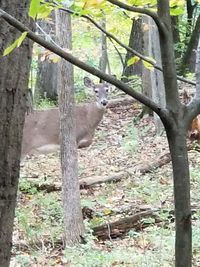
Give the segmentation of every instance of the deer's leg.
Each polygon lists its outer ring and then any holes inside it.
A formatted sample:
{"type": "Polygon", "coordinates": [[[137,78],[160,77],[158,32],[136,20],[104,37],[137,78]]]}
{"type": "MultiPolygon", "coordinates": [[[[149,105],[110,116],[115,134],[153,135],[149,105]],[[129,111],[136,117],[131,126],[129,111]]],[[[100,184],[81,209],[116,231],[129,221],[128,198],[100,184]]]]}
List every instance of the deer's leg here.
{"type": "Polygon", "coordinates": [[[77,145],[79,149],[80,148],[89,147],[92,143],[92,139],[83,139],[79,141],[77,145]]]}

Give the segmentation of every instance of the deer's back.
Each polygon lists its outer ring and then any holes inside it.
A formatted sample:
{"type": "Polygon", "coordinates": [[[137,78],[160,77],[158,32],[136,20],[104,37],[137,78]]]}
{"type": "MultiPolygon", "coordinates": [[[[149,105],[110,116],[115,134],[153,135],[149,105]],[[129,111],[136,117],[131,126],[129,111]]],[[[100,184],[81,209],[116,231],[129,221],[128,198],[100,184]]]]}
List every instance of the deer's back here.
{"type": "MultiPolygon", "coordinates": [[[[48,153],[54,151],[58,148],[59,144],[60,127],[59,124],[59,110],[56,108],[52,109],[42,110],[36,110],[32,113],[26,116],[23,134],[22,155],[31,154],[35,154],[48,153]]],[[[104,110],[97,107],[95,103],[88,104],[77,105],[75,108],[76,137],[77,145],[83,140],[88,142],[84,143],[89,145],[92,141],[95,129],[99,123],[103,116],[104,110]]]]}

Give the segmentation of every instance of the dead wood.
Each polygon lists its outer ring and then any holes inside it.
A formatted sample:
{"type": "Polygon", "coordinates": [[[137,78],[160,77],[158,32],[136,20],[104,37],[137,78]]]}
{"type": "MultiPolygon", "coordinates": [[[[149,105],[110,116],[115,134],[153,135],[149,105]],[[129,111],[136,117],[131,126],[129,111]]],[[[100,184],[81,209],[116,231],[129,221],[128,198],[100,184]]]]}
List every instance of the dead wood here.
{"type": "MultiPolygon", "coordinates": [[[[107,176],[95,176],[91,177],[83,178],[79,180],[80,188],[81,189],[85,188],[89,188],[98,184],[112,182],[117,182],[124,178],[128,177],[128,173],[124,172],[119,172],[119,173],[107,176]]],[[[37,179],[33,178],[28,178],[27,181],[31,183],[34,187],[36,187],[38,191],[40,191],[44,190],[49,193],[55,191],[60,191],[61,189],[61,183],[56,183],[50,184],[46,182],[42,183],[37,179]]]]}
{"type": "Polygon", "coordinates": [[[131,174],[132,173],[139,173],[144,174],[155,170],[156,169],[165,165],[171,161],[171,156],[169,152],[160,156],[157,160],[152,163],[145,163],[147,164],[142,163],[137,165],[131,169],[128,169],[127,172],[131,174]]]}
{"type": "Polygon", "coordinates": [[[80,182],[80,188],[83,188],[92,186],[103,183],[112,182],[117,182],[128,176],[128,173],[124,172],[121,172],[107,176],[101,177],[103,176],[96,176],[84,178],[80,179],[79,184],[80,182]]]}
{"type": "Polygon", "coordinates": [[[108,104],[107,105],[108,108],[115,108],[117,106],[125,106],[133,103],[137,101],[134,98],[130,97],[120,97],[120,98],[109,100],[108,104]]]}
{"type": "Polygon", "coordinates": [[[109,223],[110,222],[92,228],[93,230],[93,234],[102,240],[114,238],[119,237],[123,235],[129,231],[131,229],[140,230],[148,226],[150,224],[148,223],[142,222],[142,218],[143,219],[147,217],[151,217],[155,218],[155,223],[156,221],[156,215],[152,214],[156,211],[150,210],[145,211],[139,212],[129,217],[123,218],[113,222],[109,223]]]}
{"type": "MultiPolygon", "coordinates": [[[[122,172],[121,172],[107,176],[96,176],[84,178],[80,179],[79,184],[80,182],[80,189],[87,188],[103,183],[113,182],[117,182],[123,179],[128,177],[128,175],[132,175],[134,173],[139,173],[144,174],[153,171],[158,168],[170,162],[171,158],[170,153],[165,153],[157,160],[155,162],[144,165],[144,163],[143,163],[132,168],[127,169],[122,172]]],[[[47,192],[60,191],[61,189],[61,185],[60,183],[56,183],[50,184],[46,182],[42,183],[39,182],[38,179],[28,178],[30,179],[27,179],[32,185],[36,187],[38,191],[40,191],[44,190],[47,192]]]]}

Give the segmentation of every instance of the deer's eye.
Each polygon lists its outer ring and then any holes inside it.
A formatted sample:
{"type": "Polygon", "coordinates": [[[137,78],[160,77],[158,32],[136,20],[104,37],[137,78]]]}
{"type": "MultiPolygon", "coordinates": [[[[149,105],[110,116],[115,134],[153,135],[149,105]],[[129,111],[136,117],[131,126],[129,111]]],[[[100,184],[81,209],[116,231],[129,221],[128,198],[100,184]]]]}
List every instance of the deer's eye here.
{"type": "Polygon", "coordinates": [[[95,93],[98,93],[98,89],[94,89],[95,93]]]}

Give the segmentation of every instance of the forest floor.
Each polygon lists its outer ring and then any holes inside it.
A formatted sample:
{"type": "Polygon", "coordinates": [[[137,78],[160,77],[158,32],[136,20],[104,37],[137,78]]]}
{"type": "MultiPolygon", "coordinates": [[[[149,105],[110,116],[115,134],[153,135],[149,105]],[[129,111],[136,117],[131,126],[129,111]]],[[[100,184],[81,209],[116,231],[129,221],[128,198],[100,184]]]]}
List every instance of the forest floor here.
{"type": "MultiPolygon", "coordinates": [[[[152,165],[162,156],[169,152],[165,132],[160,136],[156,135],[155,126],[152,118],[146,116],[140,120],[136,119],[142,109],[135,101],[133,104],[108,109],[102,122],[96,132],[93,144],[88,148],[79,150],[79,178],[111,176],[122,173],[121,181],[115,182],[98,184],[81,190],[81,199],[82,207],[87,207],[92,213],[91,218],[86,220],[87,237],[88,243],[77,248],[63,250],[62,243],[62,235],[63,229],[62,214],[61,191],[50,191],[40,190],[34,184],[37,179],[39,185],[44,183],[53,184],[61,184],[61,178],[58,153],[37,156],[27,159],[21,170],[20,187],[14,233],[14,245],[12,262],[11,266],[35,266],[72,266],[95,267],[119,266],[150,267],[170,267],[174,265],[174,234],[172,170],[170,162],[160,167],[145,173],[141,173],[141,167],[152,165]],[[102,224],[109,224],[122,218],[130,217],[136,213],[150,210],[154,216],[141,217],[136,227],[120,235],[116,234],[115,238],[108,234],[107,240],[96,240],[89,231],[90,227],[102,224]]],[[[191,193],[192,207],[194,208],[193,221],[193,266],[200,266],[200,214],[199,210],[200,192],[200,155],[196,149],[190,149],[189,154],[191,177],[191,193]]]]}

